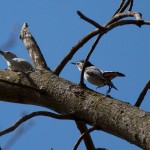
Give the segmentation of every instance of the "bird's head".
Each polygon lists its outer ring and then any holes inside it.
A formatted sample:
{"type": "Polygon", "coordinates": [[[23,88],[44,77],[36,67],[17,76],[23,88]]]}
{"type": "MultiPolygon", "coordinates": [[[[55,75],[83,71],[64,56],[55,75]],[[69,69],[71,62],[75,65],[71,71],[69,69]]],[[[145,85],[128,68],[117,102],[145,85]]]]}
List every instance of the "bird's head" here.
{"type": "Polygon", "coordinates": [[[4,51],[0,50],[0,54],[7,60],[8,60],[18,57],[13,53],[8,51],[4,51]]]}
{"type": "MultiPolygon", "coordinates": [[[[79,71],[81,71],[83,67],[84,61],[85,60],[79,60],[81,61],[73,62],[71,63],[75,65],[78,67],[79,71]]],[[[94,65],[92,64],[88,61],[86,65],[86,67],[89,67],[94,65]]]]}

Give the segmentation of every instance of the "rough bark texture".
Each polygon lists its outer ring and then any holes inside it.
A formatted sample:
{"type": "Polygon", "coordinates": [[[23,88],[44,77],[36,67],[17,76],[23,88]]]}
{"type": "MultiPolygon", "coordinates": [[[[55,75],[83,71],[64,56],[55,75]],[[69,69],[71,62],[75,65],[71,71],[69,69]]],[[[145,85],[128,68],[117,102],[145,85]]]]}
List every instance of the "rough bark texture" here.
{"type": "Polygon", "coordinates": [[[74,113],[75,118],[79,119],[83,121],[88,124],[96,126],[102,130],[126,140],[144,149],[150,149],[150,113],[144,112],[144,111],[132,106],[129,104],[101,94],[91,90],[72,83],[61,78],[55,75],[50,71],[36,71],[29,74],[17,73],[10,71],[0,71],[0,97],[1,101],[13,102],[17,103],[30,104],[42,106],[53,110],[62,114],[74,113]]]}

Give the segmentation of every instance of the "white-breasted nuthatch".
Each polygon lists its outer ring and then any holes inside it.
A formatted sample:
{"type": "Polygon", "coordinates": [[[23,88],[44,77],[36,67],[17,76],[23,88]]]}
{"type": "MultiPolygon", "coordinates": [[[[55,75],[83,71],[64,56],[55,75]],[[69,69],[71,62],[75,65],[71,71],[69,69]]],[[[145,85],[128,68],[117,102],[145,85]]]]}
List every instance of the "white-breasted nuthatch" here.
{"type": "MultiPolygon", "coordinates": [[[[117,91],[117,89],[111,81],[113,79],[116,77],[124,77],[125,75],[119,72],[111,71],[104,71],[97,68],[92,64],[88,61],[86,65],[85,71],[84,74],[84,78],[89,82],[92,84],[97,85],[95,86],[99,86],[97,88],[107,85],[108,85],[109,89],[107,91],[107,95],[111,90],[112,88],[116,89],[117,91]]],[[[83,66],[84,62],[84,60],[80,60],[82,61],[73,62],[72,64],[74,64],[78,67],[79,71],[82,71],[83,66]]]]}
{"type": "Polygon", "coordinates": [[[9,70],[19,72],[28,72],[33,70],[33,66],[26,60],[22,58],[17,57],[14,53],[8,51],[4,51],[0,50],[0,54],[3,56],[7,63],[8,67],[9,70]]]}

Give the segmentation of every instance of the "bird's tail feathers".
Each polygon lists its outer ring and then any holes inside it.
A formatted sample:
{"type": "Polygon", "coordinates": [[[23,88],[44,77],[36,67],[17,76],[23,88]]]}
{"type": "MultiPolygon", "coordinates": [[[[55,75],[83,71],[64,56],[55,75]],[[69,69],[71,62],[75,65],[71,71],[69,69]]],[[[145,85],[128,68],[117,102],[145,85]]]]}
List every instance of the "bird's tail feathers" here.
{"type": "Polygon", "coordinates": [[[118,72],[116,72],[118,76],[119,76],[122,77],[120,76],[125,77],[125,74],[118,72]]]}

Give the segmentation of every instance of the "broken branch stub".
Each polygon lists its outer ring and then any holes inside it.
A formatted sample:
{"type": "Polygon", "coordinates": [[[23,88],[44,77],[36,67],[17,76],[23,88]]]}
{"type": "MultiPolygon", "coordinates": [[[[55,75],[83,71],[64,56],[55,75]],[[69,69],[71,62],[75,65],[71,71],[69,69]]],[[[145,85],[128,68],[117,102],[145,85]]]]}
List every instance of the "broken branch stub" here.
{"type": "Polygon", "coordinates": [[[41,51],[34,38],[28,29],[28,24],[26,23],[24,23],[22,28],[21,31],[20,38],[23,42],[25,46],[28,51],[31,58],[34,66],[36,70],[37,69],[44,70],[42,69],[51,70],[48,67],[42,54],[41,51]]]}

